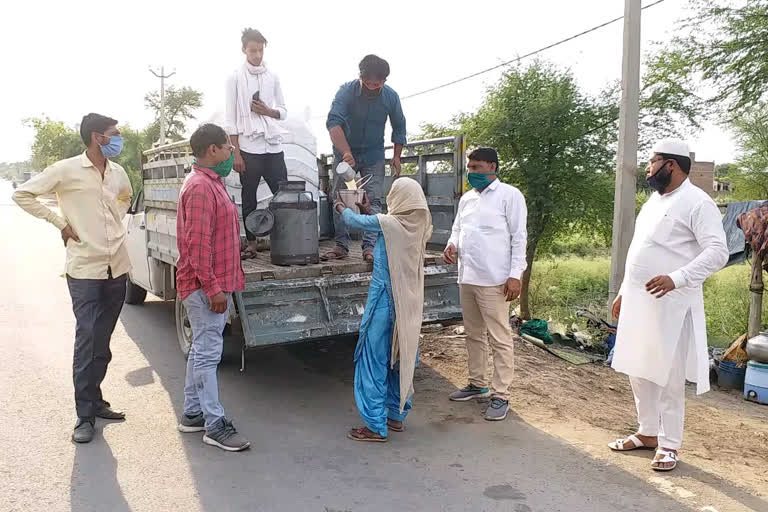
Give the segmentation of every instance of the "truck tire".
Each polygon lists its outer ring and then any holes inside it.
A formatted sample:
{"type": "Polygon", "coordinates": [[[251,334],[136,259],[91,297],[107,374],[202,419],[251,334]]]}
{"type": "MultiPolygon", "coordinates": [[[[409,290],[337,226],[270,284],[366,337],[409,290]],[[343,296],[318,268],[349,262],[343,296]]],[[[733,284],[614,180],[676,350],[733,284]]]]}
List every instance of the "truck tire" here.
{"type": "Polygon", "coordinates": [[[140,305],[144,303],[146,298],[147,292],[146,290],[135,284],[130,280],[129,276],[126,282],[126,288],[125,303],[131,305],[140,305]]]}
{"type": "Polygon", "coordinates": [[[188,357],[192,341],[192,331],[183,302],[177,295],[175,302],[175,317],[178,342],[182,353],[185,359],[188,357]]]}

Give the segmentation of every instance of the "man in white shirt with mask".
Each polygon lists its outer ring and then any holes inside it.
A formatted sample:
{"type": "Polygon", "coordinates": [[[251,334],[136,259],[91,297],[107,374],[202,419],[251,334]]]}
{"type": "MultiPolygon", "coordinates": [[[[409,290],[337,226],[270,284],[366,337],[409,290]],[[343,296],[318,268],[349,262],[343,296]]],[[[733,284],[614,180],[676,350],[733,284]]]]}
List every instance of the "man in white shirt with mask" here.
{"type": "MultiPolygon", "coordinates": [[[[287,111],[278,75],[269,70],[263,58],[267,40],[258,30],[248,28],[243,31],[241,39],[245,62],[228,80],[226,87],[225,129],[236,149],[233,169],[240,174],[242,189],[242,215],[244,219],[257,208],[257,191],[263,176],[273,195],[277,192],[279,183],[288,179],[282,144],[285,131],[280,122],[287,118],[287,111]]],[[[241,255],[243,259],[255,258],[257,247],[256,236],[246,229],[247,246],[241,255]]]]}
{"type": "Polygon", "coordinates": [[[467,342],[469,373],[469,385],[451,394],[449,398],[454,401],[467,401],[480,398],[491,398],[483,418],[490,421],[504,420],[508,412],[509,390],[512,381],[514,364],[513,337],[509,321],[509,302],[519,297],[521,290],[521,277],[526,268],[527,210],[525,199],[519,190],[498,180],[498,154],[493,148],[477,148],[468,157],[468,180],[473,189],[463,195],[460,201],[451,236],[444,252],[444,258],[447,263],[454,263],[458,260],[458,278],[467,342]],[[489,341],[493,353],[494,369],[490,389],[486,380],[489,341]]]}
{"type": "Polygon", "coordinates": [[[643,206],[638,216],[632,242],[628,253],[624,279],[613,307],[613,316],[618,319],[617,337],[612,367],[629,376],[637,409],[639,428],[636,434],[608,444],[615,452],[642,449],[657,450],[651,466],[655,471],[670,471],[677,466],[683,435],[686,380],[697,383],[697,395],[709,391],[709,363],[702,283],[725,265],[729,256],[721,215],[715,203],[707,193],[692,184],[688,178],[691,166],[690,149],[683,140],[667,139],[655,144],[646,172],[649,185],[656,191],[643,206]]]}

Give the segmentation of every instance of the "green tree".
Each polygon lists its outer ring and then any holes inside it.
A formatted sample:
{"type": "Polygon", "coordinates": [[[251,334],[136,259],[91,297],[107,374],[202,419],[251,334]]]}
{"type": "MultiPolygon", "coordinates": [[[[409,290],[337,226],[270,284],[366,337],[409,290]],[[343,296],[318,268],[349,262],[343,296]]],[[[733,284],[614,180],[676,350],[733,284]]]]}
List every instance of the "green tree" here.
{"type": "Polygon", "coordinates": [[[747,200],[768,199],[768,103],[760,103],[754,110],[742,115],[733,122],[733,126],[741,156],[732,171],[727,175],[732,187],[732,198],[736,200],[747,200]]]}
{"type": "MultiPolygon", "coordinates": [[[[569,72],[561,71],[541,61],[535,61],[531,66],[509,69],[498,84],[490,89],[481,107],[473,114],[460,114],[447,126],[428,124],[421,126],[424,137],[438,137],[464,133],[470,145],[487,145],[497,148],[501,160],[500,175],[503,180],[519,187],[526,197],[528,208],[528,245],[526,253],[528,268],[523,277],[523,292],[521,296],[521,315],[530,317],[529,293],[531,273],[538,251],[548,251],[557,236],[578,232],[610,242],[612,226],[615,166],[614,162],[620,90],[619,83],[610,84],[599,96],[593,97],[582,92],[569,72]]],[[[679,134],[683,127],[697,127],[697,110],[688,106],[681,91],[662,91],[650,86],[644,88],[641,99],[640,132],[640,151],[647,150],[655,139],[679,134]]],[[[639,205],[648,195],[643,166],[639,167],[637,180],[639,205]]]]}
{"type": "Polygon", "coordinates": [[[35,133],[32,149],[31,163],[36,170],[42,170],[57,161],[72,157],[82,152],[85,148],[78,131],[60,121],[53,121],[49,117],[43,118],[30,118],[25,120],[24,124],[34,129],[35,133]]]}
{"type": "Polygon", "coordinates": [[[530,67],[509,69],[497,85],[490,88],[483,104],[475,114],[457,116],[454,128],[440,130],[428,128],[446,134],[460,130],[466,134],[471,145],[487,145],[497,148],[501,162],[500,175],[503,180],[519,187],[526,197],[528,209],[528,245],[526,251],[527,269],[522,278],[521,315],[530,318],[529,288],[531,274],[538,248],[552,242],[557,233],[573,229],[585,228],[607,240],[610,236],[613,211],[613,162],[615,135],[615,105],[588,96],[579,89],[572,75],[537,60],[530,67]]]}
{"type": "Polygon", "coordinates": [[[649,66],[651,75],[661,94],[670,94],[685,98],[688,105],[697,108],[709,108],[731,116],[755,106],[768,91],[768,0],[744,0],[736,8],[730,0],[689,0],[694,14],[679,23],[680,31],[661,52],[654,57],[649,66]],[[704,98],[708,90],[715,92],[704,98]]]}
{"type": "MultiPolygon", "coordinates": [[[[195,118],[194,111],[202,106],[203,93],[186,86],[179,89],[170,85],[165,92],[165,102],[166,138],[172,140],[178,140],[183,138],[186,130],[186,122],[195,118]]],[[[157,134],[154,140],[159,139],[159,133],[161,104],[159,91],[152,91],[145,96],[145,105],[155,113],[155,122],[147,128],[148,133],[157,134]]]]}
{"type": "Polygon", "coordinates": [[[140,131],[135,130],[129,125],[120,126],[121,135],[125,138],[122,153],[114,160],[122,166],[123,166],[130,178],[134,192],[136,193],[142,188],[142,174],[141,176],[142,155],[143,151],[151,148],[153,139],[148,128],[140,131]]]}
{"type": "Polygon", "coordinates": [[[726,180],[732,175],[739,172],[739,168],[737,164],[731,163],[724,163],[722,164],[717,164],[715,167],[715,176],[717,179],[726,180]]]}

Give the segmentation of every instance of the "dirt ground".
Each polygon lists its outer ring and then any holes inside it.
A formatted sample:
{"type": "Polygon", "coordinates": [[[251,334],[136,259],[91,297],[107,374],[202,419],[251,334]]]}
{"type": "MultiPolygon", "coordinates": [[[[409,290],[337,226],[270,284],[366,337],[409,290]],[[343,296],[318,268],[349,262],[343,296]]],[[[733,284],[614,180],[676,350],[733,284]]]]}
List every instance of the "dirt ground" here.
{"type": "MultiPolygon", "coordinates": [[[[516,375],[510,402],[511,409],[527,423],[580,447],[597,459],[624,467],[699,510],[768,510],[768,464],[768,407],[744,401],[740,393],[723,390],[714,385],[712,392],[696,397],[694,385],[688,385],[684,448],[681,452],[682,465],[671,476],[678,480],[671,480],[651,471],[649,465],[653,452],[634,452],[630,455],[613,453],[604,445],[615,438],[636,432],[636,414],[628,378],[599,363],[575,366],[516,337],[516,375]]],[[[460,387],[467,383],[467,357],[464,336],[456,333],[456,326],[440,327],[430,326],[422,332],[421,361],[441,377],[460,387]]]]}

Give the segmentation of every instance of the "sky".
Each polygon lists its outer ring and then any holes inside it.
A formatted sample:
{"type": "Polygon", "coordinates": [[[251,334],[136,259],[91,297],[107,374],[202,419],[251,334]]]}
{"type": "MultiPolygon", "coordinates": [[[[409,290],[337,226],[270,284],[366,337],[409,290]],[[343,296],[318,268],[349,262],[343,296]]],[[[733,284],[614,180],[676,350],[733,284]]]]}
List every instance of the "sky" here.
{"type": "MultiPolygon", "coordinates": [[[[6,3],[0,27],[0,67],[4,72],[0,108],[0,161],[21,161],[29,158],[33,132],[22,124],[24,119],[44,115],[73,126],[88,112],[98,112],[118,119],[121,124],[140,129],[153,119],[143,100],[148,91],[159,88],[159,80],[150,73],[149,66],[176,72],[166,85],[192,87],[203,92],[203,106],[188,127],[213,119],[223,110],[224,81],[243,61],[239,36],[244,27],[259,28],[269,41],[264,61],[280,78],[290,114],[308,117],[322,153],[331,149],[323,119],[340,84],[357,78],[359,59],[372,52],[388,60],[392,70],[388,82],[402,97],[496,65],[624,14],[622,0],[510,0],[461,2],[424,0],[377,2],[337,0],[328,2],[283,0],[271,2],[232,0],[226,2],[165,0],[121,2],[27,0],[6,3]]],[[[570,69],[585,91],[595,93],[621,76],[622,22],[618,22],[544,53],[538,57],[570,69]]],[[[500,69],[429,94],[402,101],[410,133],[418,133],[420,124],[446,122],[459,112],[471,112],[481,104],[486,89],[500,78],[500,69]]],[[[643,11],[642,52],[650,51],[652,42],[670,37],[676,21],[686,14],[686,0],[669,0],[643,11]]],[[[687,137],[699,160],[732,161],[736,151],[730,134],[716,126],[707,124],[702,132],[687,137]]]]}

